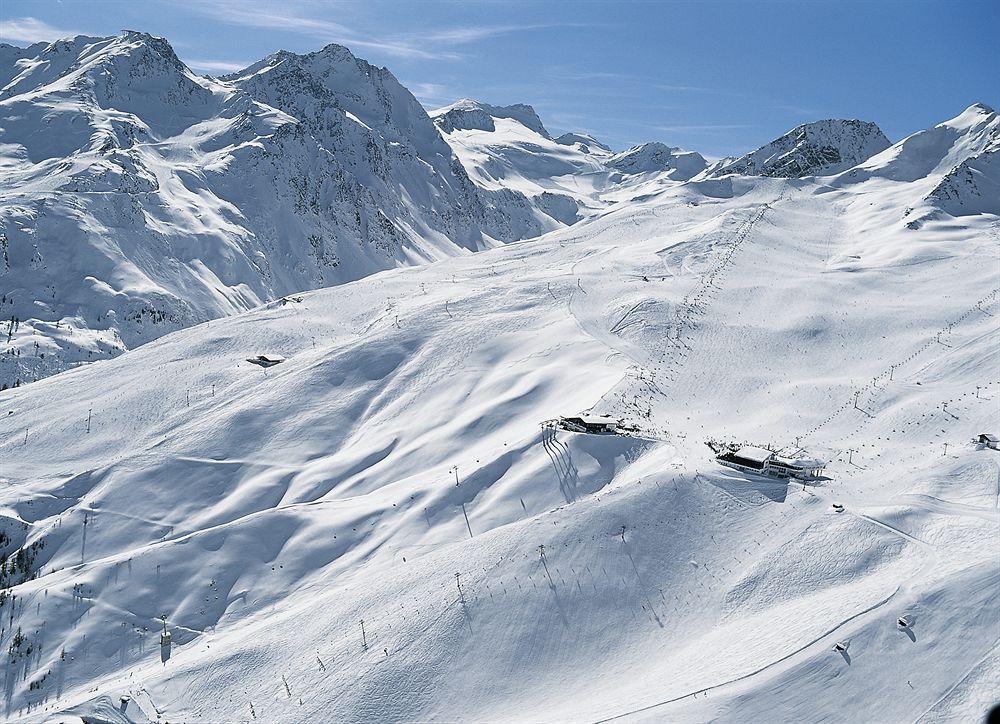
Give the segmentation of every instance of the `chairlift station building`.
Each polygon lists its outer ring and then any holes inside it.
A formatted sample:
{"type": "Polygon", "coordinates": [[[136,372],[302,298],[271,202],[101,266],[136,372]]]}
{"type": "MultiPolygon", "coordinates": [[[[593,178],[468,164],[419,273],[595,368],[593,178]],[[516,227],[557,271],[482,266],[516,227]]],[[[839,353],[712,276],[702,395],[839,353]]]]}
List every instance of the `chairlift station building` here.
{"type": "Polygon", "coordinates": [[[578,432],[594,434],[614,434],[618,433],[619,421],[607,416],[582,414],[577,416],[565,417],[559,418],[558,423],[560,427],[573,432],[578,432]]]}
{"type": "Polygon", "coordinates": [[[814,459],[795,459],[780,456],[769,449],[749,446],[744,446],[734,450],[728,449],[717,455],[716,460],[721,464],[741,471],[783,478],[816,478],[821,476],[825,466],[825,462],[814,459]]]}
{"type": "Polygon", "coordinates": [[[262,367],[270,367],[281,363],[285,361],[285,357],[275,354],[261,354],[255,357],[248,358],[247,361],[262,367]]]}
{"type": "Polygon", "coordinates": [[[1000,436],[990,433],[981,433],[973,440],[977,444],[981,444],[991,449],[1000,449],[1000,436]]]}

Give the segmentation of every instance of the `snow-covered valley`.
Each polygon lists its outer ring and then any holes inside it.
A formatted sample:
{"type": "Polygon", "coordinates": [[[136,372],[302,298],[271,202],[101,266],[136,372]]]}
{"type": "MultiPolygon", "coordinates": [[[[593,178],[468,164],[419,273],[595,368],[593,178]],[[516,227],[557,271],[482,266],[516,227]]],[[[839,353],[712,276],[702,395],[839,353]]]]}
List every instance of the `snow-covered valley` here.
{"type": "MultiPolygon", "coordinates": [[[[820,134],[800,128],[745,158],[710,164],[658,143],[617,154],[579,137],[554,139],[522,109],[463,102],[460,114],[431,114],[443,136],[424,138],[476,197],[524,200],[521,230],[459,239],[413,212],[413,260],[376,262],[338,278],[298,276],[267,250],[272,286],[251,275],[206,284],[215,300],[178,329],[127,351],[0,393],[0,500],[3,552],[0,643],[6,651],[2,717],[12,721],[607,721],[977,721],[995,698],[1000,678],[1000,453],[971,440],[1000,430],[1000,220],[997,202],[998,114],[978,104],[951,120],[889,146],[847,122],[824,122],[820,134]],[[706,440],[758,443],[824,460],[826,479],[805,484],[720,467],[706,440]],[[542,426],[545,421],[585,411],[612,416],[637,429],[629,435],[587,435],[542,426]],[[539,215],[544,193],[572,202],[577,218],[539,215]],[[820,157],[825,176],[798,177],[774,169],[804,169],[820,157]],[[248,362],[262,353],[286,358],[270,368],[248,362]]],[[[44,224],[100,218],[89,191],[28,192],[42,160],[11,162],[6,154],[2,201],[9,245],[48,237],[44,224]]],[[[300,95],[270,96],[254,81],[273,62],[221,81],[193,80],[208,103],[241,102],[241,123],[276,127],[314,117],[300,95]]],[[[227,140],[218,184],[193,192],[182,213],[242,219],[217,190],[249,174],[227,140]]],[[[135,152],[141,161],[219,139],[215,120],[201,131],[163,132],[135,152]]],[[[0,276],[4,293],[30,289],[30,265],[0,276]]],[[[78,274],[103,233],[58,262],[78,274]]],[[[0,101],[5,130],[22,99],[7,86],[0,101]]],[[[169,281],[178,299],[199,298],[182,273],[169,281]]],[[[326,143],[318,122],[294,143],[326,143]]],[[[247,147],[267,147],[275,137],[258,129],[247,147]]],[[[180,182],[172,170],[155,174],[159,189],[180,182]]],[[[196,248],[236,248],[223,243],[207,232],[196,248]]],[[[343,111],[370,127],[362,105],[343,111]]],[[[150,255],[144,274],[159,274],[159,257],[150,255]]],[[[150,198],[135,212],[153,224],[150,198]]],[[[78,170],[101,163],[80,152],[78,170]]],[[[305,166],[311,184],[328,171],[305,166]]],[[[67,168],[59,183],[82,182],[67,168]]]]}

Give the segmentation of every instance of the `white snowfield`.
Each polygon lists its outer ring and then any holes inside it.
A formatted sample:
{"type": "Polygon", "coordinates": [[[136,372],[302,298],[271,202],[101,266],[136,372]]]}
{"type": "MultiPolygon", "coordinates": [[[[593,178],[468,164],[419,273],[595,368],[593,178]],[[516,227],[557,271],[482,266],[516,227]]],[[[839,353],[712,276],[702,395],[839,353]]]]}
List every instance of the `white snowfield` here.
{"type": "Polygon", "coordinates": [[[313,291],[172,333],[123,354],[0,393],[0,498],[7,553],[0,624],[6,658],[2,715],[9,721],[361,722],[384,721],[978,721],[995,700],[999,676],[1000,453],[971,441],[1000,427],[998,219],[971,193],[944,209],[927,194],[962,163],[981,170],[997,114],[976,105],[922,141],[904,140],[844,176],[798,179],[699,175],[534,239],[313,291]],[[747,475],[716,465],[706,438],[749,442],[824,460],[829,479],[808,485],[747,475]],[[639,429],[635,435],[586,435],[540,427],[543,421],[584,412],[609,415],[639,429]],[[902,179],[893,169],[919,155],[925,174],[902,179]],[[909,208],[936,209],[914,226],[909,208]],[[284,359],[267,368],[248,359],[284,359]]]}

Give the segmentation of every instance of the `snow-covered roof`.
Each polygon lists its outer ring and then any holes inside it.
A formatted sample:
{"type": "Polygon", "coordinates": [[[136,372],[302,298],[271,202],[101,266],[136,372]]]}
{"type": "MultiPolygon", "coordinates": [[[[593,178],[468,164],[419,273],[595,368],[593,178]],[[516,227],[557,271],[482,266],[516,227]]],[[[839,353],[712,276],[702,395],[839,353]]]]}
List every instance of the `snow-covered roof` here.
{"type": "Polygon", "coordinates": [[[260,354],[257,358],[262,361],[277,363],[286,360],[283,356],[275,354],[260,354]]]}
{"type": "Polygon", "coordinates": [[[774,453],[772,451],[762,448],[750,446],[743,446],[734,454],[738,457],[755,462],[762,463],[766,461],[772,457],[774,453]]]}
{"type": "Polygon", "coordinates": [[[984,438],[992,442],[1000,442],[1000,436],[990,433],[980,433],[979,437],[984,438]]]}
{"type": "Polygon", "coordinates": [[[592,425],[609,424],[617,424],[617,420],[608,416],[589,414],[582,414],[575,416],[571,416],[570,420],[574,418],[581,420],[583,423],[592,425]]]}
{"type": "Polygon", "coordinates": [[[819,459],[811,458],[800,458],[794,459],[776,456],[775,460],[780,463],[789,467],[805,470],[825,467],[825,462],[819,459]]]}

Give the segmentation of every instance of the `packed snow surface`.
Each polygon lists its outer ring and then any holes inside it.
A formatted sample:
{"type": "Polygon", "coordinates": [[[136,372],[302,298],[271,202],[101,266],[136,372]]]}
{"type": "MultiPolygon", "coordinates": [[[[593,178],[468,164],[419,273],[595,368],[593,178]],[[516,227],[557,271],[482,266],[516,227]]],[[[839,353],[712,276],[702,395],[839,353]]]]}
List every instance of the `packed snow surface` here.
{"type": "MultiPolygon", "coordinates": [[[[171,334],[125,353],[0,394],[0,502],[6,563],[0,639],[7,654],[2,712],[5,720],[356,722],[379,721],[774,721],[975,721],[996,696],[998,676],[1000,453],[971,441],[1000,427],[998,218],[988,213],[941,216],[910,226],[905,210],[940,178],[901,178],[890,169],[920,154],[912,138],[884,151],[852,178],[695,177],[534,239],[290,297],[171,334]],[[705,442],[711,438],[825,460],[827,479],[809,483],[758,477],[718,466],[705,442]],[[541,423],[580,412],[612,416],[638,431],[627,435],[576,435],[541,423]],[[285,358],[270,368],[246,361],[262,354],[285,358]]],[[[922,147],[936,176],[978,154],[983,111],[971,110],[922,147]]]]}

